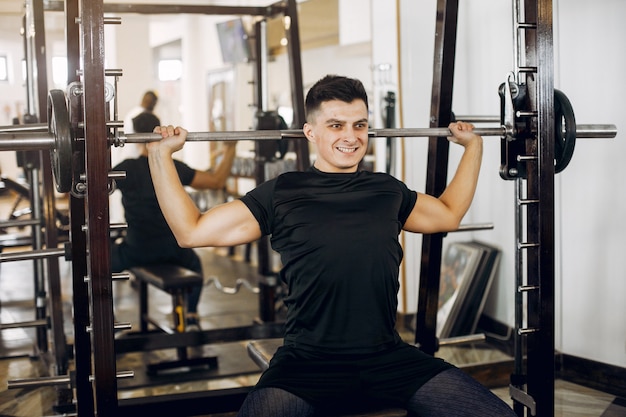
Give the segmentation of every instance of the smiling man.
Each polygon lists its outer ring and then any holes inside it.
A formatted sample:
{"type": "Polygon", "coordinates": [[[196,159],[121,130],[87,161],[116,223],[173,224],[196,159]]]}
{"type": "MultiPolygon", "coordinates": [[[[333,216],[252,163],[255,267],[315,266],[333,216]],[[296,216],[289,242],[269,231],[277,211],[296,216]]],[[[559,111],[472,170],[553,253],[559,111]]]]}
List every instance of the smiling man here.
{"type": "Polygon", "coordinates": [[[312,416],[357,407],[400,406],[419,416],[499,416],[515,416],[512,410],[487,389],[452,365],[423,353],[416,347],[402,341],[395,328],[399,285],[398,275],[403,252],[397,237],[402,230],[419,233],[447,232],[457,229],[473,198],[482,158],[482,138],[474,133],[472,124],[458,122],[450,125],[451,140],[465,148],[455,175],[442,195],[437,198],[410,190],[405,184],[390,175],[357,170],[368,146],[368,103],[366,91],[360,81],[342,76],[326,76],[310,88],[305,103],[307,119],[302,131],[317,150],[314,165],[306,171],[285,173],[258,186],[242,198],[200,213],[177,180],[171,155],[183,146],[187,131],[172,126],[157,128],[164,139],[149,144],[149,162],[158,198],[167,221],[181,246],[230,246],[254,241],[265,235],[271,235],[272,248],[280,254],[283,266],[279,278],[289,286],[284,302],[288,309],[283,343],[240,409],[239,416],[312,416]]]}

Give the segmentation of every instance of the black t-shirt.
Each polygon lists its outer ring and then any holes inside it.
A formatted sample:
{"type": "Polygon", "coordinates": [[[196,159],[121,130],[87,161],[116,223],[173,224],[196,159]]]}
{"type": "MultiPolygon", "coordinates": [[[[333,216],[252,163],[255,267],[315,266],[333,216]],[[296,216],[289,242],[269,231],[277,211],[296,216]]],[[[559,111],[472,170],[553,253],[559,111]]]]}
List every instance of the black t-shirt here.
{"type": "MultiPolygon", "coordinates": [[[[157,200],[149,169],[147,156],[141,156],[135,159],[128,159],[121,162],[112,169],[116,171],[126,171],[126,179],[116,180],[117,187],[122,193],[122,201],[128,226],[126,239],[127,243],[136,245],[159,239],[174,239],[171,231],[165,220],[157,200]]],[[[175,166],[179,177],[183,185],[189,185],[194,178],[195,170],[182,162],[174,160],[175,166]]]]}
{"type": "Polygon", "coordinates": [[[399,266],[403,255],[398,236],[417,199],[417,193],[408,189],[404,184],[390,175],[365,171],[354,173],[324,173],[313,168],[305,172],[289,172],[262,184],[242,198],[258,221],[263,234],[271,235],[272,248],[280,254],[282,262],[281,278],[288,286],[289,292],[284,301],[288,309],[285,342],[300,348],[329,353],[369,353],[384,349],[401,340],[395,329],[397,302],[399,266]]]}

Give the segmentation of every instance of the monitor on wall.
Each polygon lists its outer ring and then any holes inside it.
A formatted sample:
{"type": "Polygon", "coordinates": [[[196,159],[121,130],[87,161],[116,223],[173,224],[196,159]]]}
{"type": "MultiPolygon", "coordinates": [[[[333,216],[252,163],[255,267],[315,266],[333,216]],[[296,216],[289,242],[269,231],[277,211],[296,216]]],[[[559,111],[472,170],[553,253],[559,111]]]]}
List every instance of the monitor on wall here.
{"type": "Polygon", "coordinates": [[[234,63],[247,62],[251,60],[252,56],[248,39],[243,23],[242,18],[217,23],[217,29],[223,60],[226,63],[234,63]]]}

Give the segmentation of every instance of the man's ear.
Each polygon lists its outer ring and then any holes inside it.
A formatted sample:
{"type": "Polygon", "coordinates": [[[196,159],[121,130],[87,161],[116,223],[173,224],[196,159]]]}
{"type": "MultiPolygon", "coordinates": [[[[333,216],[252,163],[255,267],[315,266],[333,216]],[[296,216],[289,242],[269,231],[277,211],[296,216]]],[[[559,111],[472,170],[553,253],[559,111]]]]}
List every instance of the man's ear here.
{"type": "Polygon", "coordinates": [[[309,123],[305,123],[303,127],[303,132],[306,138],[311,142],[315,142],[313,131],[313,126],[309,123]]]}

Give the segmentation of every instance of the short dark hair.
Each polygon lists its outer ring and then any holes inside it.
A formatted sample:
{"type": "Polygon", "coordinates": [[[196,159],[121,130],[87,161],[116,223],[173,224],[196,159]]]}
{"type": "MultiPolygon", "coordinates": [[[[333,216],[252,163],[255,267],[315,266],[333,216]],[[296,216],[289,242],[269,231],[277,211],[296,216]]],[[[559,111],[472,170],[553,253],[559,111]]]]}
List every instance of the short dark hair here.
{"type": "Polygon", "coordinates": [[[368,100],[367,93],[361,81],[356,79],[335,75],[327,75],[316,82],[310,89],[307,94],[305,101],[305,112],[307,120],[310,114],[318,110],[323,102],[334,100],[338,100],[350,103],[357,99],[363,100],[367,109],[368,107],[368,100]]]}
{"type": "Polygon", "coordinates": [[[155,127],[160,126],[160,122],[159,118],[152,113],[148,112],[142,112],[137,116],[132,119],[133,124],[133,128],[136,133],[152,133],[155,127]]]}
{"type": "Polygon", "coordinates": [[[147,91],[142,98],[141,106],[147,110],[149,111],[153,111],[157,103],[158,99],[158,98],[157,94],[153,91],[147,91]]]}

